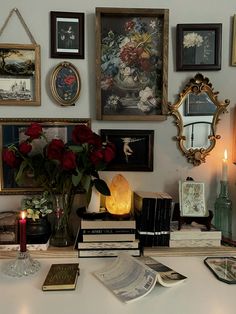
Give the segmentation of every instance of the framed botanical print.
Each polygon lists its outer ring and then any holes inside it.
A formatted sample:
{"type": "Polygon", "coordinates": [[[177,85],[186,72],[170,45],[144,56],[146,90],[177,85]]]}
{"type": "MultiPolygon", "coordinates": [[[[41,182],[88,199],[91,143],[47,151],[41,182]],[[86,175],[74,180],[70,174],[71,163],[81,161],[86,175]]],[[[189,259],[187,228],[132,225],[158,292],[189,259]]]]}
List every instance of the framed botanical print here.
{"type": "Polygon", "coordinates": [[[168,51],[169,13],[167,9],[108,8],[107,8],[96,8],[96,86],[97,120],[165,120],[168,109],[167,103],[168,51]]]}
{"type": "Polygon", "coordinates": [[[222,24],[178,24],[176,30],[176,71],[197,70],[221,70],[221,61],[222,39],[222,24]]]}
{"type": "Polygon", "coordinates": [[[50,11],[51,35],[51,58],[69,58],[84,59],[84,13],[68,12],[64,12],[50,11]]]}

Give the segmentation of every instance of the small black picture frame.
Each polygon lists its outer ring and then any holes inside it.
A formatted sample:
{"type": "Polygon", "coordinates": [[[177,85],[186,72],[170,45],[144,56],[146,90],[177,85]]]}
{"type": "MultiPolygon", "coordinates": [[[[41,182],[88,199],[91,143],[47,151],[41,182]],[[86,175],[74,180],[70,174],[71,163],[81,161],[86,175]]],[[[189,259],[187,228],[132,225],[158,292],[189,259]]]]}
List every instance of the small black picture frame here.
{"type": "Polygon", "coordinates": [[[229,257],[208,257],[204,259],[204,263],[210,270],[215,276],[218,280],[222,281],[228,284],[236,284],[236,258],[231,256],[229,257]]]}
{"type": "Polygon", "coordinates": [[[63,58],[84,59],[84,13],[69,12],[65,12],[51,11],[50,14],[51,38],[51,58],[63,58]]]}
{"type": "Polygon", "coordinates": [[[221,22],[216,24],[177,24],[176,33],[176,71],[210,70],[221,70],[221,61],[222,39],[222,26],[221,22]]]}
{"type": "Polygon", "coordinates": [[[116,150],[116,156],[108,165],[105,170],[111,171],[145,171],[143,172],[153,171],[153,154],[154,134],[154,130],[124,130],[104,129],[100,130],[101,135],[104,140],[109,141],[115,144],[116,150]]]}

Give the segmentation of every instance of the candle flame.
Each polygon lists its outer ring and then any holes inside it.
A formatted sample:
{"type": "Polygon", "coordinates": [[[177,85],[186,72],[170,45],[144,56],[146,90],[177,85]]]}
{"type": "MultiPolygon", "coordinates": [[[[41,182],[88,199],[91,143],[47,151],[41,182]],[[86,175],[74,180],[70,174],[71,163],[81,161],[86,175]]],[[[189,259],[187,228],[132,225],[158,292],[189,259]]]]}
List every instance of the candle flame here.
{"type": "Polygon", "coordinates": [[[226,161],[228,156],[227,155],[227,150],[225,148],[224,153],[224,158],[226,161]]]}
{"type": "Polygon", "coordinates": [[[25,219],[26,218],[26,214],[25,211],[21,211],[21,219],[25,219]]]}

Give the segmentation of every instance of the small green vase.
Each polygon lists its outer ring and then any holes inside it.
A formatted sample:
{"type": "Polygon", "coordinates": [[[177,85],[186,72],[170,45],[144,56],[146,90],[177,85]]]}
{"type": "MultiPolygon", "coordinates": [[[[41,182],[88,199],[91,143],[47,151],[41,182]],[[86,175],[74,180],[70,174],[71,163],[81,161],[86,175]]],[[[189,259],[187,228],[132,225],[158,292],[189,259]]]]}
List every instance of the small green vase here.
{"type": "Polygon", "coordinates": [[[229,199],[228,186],[228,182],[226,181],[221,181],[220,184],[221,184],[220,193],[215,202],[214,224],[217,229],[222,231],[222,236],[230,239],[232,236],[232,202],[230,198],[229,199]]]}

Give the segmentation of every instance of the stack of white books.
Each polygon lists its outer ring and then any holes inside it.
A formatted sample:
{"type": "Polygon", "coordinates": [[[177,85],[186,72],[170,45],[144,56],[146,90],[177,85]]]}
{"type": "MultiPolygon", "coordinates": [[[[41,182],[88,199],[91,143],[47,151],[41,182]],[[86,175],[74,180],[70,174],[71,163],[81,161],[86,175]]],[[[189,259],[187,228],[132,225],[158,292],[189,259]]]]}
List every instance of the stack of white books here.
{"type": "Polygon", "coordinates": [[[89,220],[82,218],[81,221],[79,234],[78,241],[78,245],[79,257],[97,257],[116,256],[121,252],[129,254],[133,256],[139,256],[140,254],[139,242],[136,238],[136,223],[134,219],[124,220],[100,219],[89,220]]]}
{"type": "Polygon", "coordinates": [[[217,247],[221,246],[222,232],[212,227],[211,230],[207,230],[205,226],[199,224],[194,223],[190,224],[182,225],[180,230],[178,230],[177,225],[172,225],[171,228],[169,246],[172,247],[217,247]]]}

